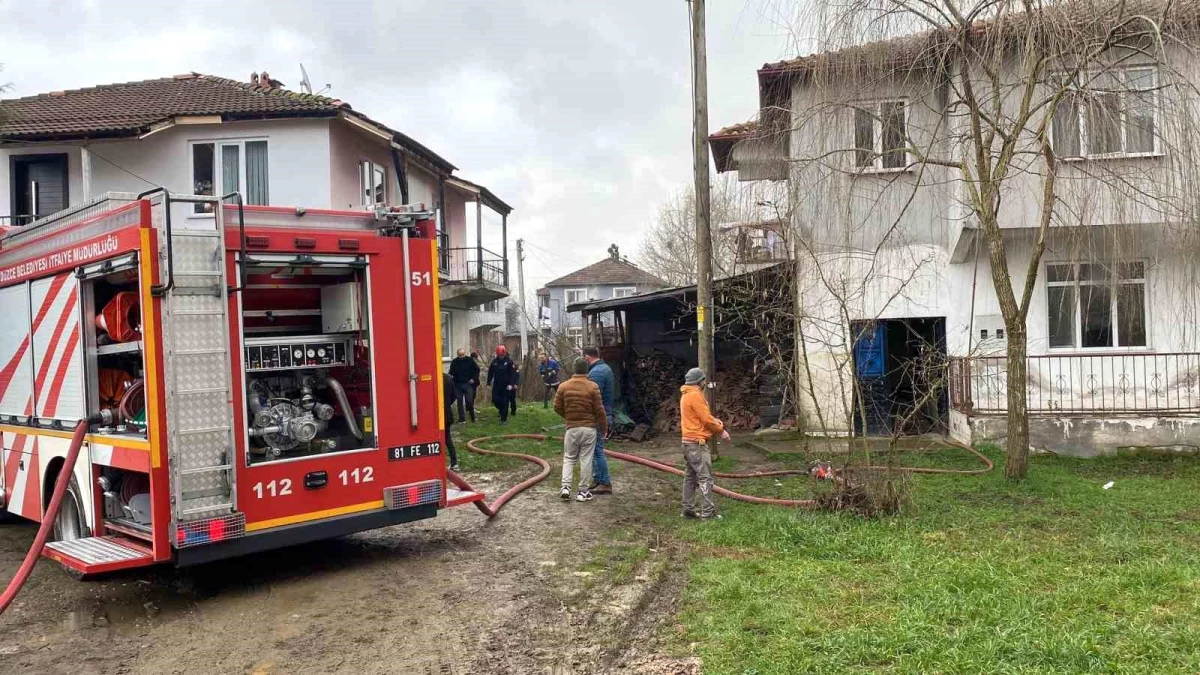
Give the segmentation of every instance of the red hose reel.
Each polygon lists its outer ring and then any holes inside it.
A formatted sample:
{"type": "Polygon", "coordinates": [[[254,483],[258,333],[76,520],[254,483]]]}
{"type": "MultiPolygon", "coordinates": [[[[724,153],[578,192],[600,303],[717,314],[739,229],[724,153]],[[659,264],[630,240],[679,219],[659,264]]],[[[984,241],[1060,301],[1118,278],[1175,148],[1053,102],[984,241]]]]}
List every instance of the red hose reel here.
{"type": "Polygon", "coordinates": [[[108,302],[95,319],[96,326],[108,334],[109,338],[114,342],[128,342],[141,339],[140,326],[140,309],[137,293],[128,291],[118,293],[108,302]]]}

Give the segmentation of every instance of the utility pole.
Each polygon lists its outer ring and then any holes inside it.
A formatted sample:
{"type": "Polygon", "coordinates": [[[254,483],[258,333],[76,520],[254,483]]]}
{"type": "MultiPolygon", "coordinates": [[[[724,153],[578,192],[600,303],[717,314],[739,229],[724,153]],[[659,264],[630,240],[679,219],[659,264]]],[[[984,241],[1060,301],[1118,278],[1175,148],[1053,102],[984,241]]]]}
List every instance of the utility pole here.
{"type": "MultiPolygon", "coordinates": [[[[712,247],[710,227],[710,202],[708,131],[705,19],[705,0],[690,0],[692,63],[693,105],[694,181],[696,226],[697,288],[698,365],[711,378],[715,377],[713,330],[713,317],[711,311],[712,259],[712,247]]],[[[709,389],[710,405],[713,397],[709,389]]]]}
{"type": "Polygon", "coordinates": [[[517,239],[516,244],[517,253],[518,287],[520,307],[521,311],[520,332],[520,337],[521,357],[523,362],[529,362],[527,329],[528,317],[526,310],[526,302],[523,269],[524,252],[523,245],[523,239],[517,239]]]}

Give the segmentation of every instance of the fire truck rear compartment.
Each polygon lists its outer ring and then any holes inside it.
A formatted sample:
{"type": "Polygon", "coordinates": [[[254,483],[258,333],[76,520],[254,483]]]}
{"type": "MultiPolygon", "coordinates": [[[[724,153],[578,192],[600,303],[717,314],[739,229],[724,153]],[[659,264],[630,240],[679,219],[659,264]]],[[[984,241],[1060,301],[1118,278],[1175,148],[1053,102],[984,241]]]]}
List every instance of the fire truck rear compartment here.
{"type": "Polygon", "coordinates": [[[365,267],[352,261],[320,264],[248,264],[246,271],[247,284],[242,292],[242,317],[247,435],[249,439],[249,460],[251,464],[375,447],[368,314],[365,299],[365,267]]]}

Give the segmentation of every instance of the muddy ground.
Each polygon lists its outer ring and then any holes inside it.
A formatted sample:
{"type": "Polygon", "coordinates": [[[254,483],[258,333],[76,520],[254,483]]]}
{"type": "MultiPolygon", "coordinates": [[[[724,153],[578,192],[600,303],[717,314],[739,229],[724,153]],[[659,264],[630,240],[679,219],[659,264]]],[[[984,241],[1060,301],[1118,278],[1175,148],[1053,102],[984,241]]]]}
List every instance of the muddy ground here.
{"type": "MultiPolygon", "coordinates": [[[[149,568],[91,581],[77,581],[55,563],[43,560],[14,606],[0,620],[0,672],[143,673],[274,672],[513,673],[699,673],[696,660],[667,656],[682,593],[687,549],[651,521],[654,514],[677,513],[678,478],[612,461],[618,493],[584,504],[559,501],[556,462],[551,477],[513,501],[490,523],[471,506],[447,510],[434,519],[188,569],[149,568]]],[[[0,524],[0,578],[9,579],[33,538],[32,525],[0,524]]],[[[493,496],[529,470],[467,476],[493,496]]],[[[654,447],[642,444],[621,449],[677,462],[673,443],[654,447]]]]}

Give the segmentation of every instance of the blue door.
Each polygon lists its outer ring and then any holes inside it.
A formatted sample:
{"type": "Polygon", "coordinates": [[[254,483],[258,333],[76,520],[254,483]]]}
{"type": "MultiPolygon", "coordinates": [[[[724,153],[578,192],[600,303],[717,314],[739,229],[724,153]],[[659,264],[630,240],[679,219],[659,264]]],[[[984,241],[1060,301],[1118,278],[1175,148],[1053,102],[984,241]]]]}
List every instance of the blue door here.
{"type": "Polygon", "coordinates": [[[855,337],[853,353],[857,386],[855,392],[854,406],[855,433],[868,435],[889,435],[891,429],[889,412],[890,406],[886,382],[887,344],[886,321],[863,321],[852,324],[852,330],[855,337]]]}

